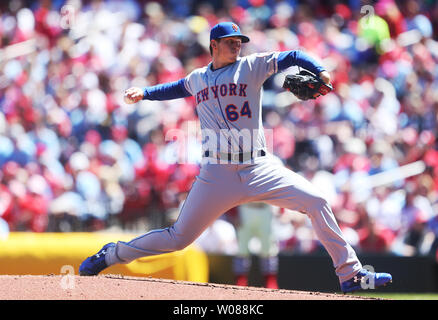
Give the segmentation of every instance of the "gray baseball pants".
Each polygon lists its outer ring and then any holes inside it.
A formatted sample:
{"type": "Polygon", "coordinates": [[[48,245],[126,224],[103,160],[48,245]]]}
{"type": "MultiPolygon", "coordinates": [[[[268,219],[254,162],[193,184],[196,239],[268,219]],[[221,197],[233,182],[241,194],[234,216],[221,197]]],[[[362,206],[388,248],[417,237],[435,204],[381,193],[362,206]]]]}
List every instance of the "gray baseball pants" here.
{"type": "Polygon", "coordinates": [[[310,219],[317,237],[331,257],[337,275],[341,283],[353,277],[362,267],[353,249],[345,240],[328,203],[309,181],[275,161],[270,155],[256,158],[252,164],[203,164],[201,169],[184,203],[177,220],[171,227],[150,231],[128,242],[119,241],[106,255],[106,263],[110,265],[118,263],[128,263],[138,258],[181,250],[193,242],[207,228],[226,211],[241,204],[254,201],[261,202],[307,214],[310,219]]]}

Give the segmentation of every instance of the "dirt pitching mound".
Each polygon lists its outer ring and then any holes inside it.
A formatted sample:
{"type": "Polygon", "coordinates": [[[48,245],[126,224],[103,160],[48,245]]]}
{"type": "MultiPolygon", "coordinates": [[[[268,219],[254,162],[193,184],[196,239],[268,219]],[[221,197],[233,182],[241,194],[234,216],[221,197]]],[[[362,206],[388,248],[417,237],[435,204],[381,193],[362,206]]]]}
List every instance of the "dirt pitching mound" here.
{"type": "Polygon", "coordinates": [[[161,279],[148,278],[128,277],[117,275],[103,275],[91,277],[52,275],[43,276],[27,275],[22,276],[2,275],[0,279],[0,300],[353,300],[371,299],[349,295],[287,290],[280,290],[252,287],[245,287],[206,283],[199,283],[161,279]]]}

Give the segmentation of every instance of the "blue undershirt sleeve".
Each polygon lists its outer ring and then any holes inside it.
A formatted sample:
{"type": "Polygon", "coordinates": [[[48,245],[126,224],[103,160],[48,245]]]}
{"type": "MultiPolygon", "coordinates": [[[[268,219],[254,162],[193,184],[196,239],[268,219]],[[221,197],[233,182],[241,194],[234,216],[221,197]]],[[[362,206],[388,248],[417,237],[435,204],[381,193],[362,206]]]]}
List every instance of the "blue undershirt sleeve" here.
{"type": "Polygon", "coordinates": [[[191,95],[187,90],[184,85],[184,78],[177,81],[161,84],[149,87],[145,87],[143,90],[144,94],[143,96],[143,100],[159,100],[161,101],[166,100],[170,100],[179,98],[183,98],[191,96],[191,95]]]}
{"type": "Polygon", "coordinates": [[[296,65],[305,69],[317,75],[326,69],[321,65],[314,59],[307,54],[302,51],[298,50],[293,50],[291,51],[287,51],[279,53],[277,63],[278,67],[278,71],[281,71],[296,65]]]}

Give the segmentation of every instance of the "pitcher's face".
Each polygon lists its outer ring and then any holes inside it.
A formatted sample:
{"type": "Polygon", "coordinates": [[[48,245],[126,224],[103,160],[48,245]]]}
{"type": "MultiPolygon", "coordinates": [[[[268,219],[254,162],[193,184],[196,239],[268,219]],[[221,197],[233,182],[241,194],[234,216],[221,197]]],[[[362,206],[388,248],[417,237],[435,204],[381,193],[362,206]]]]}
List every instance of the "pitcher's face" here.
{"type": "Polygon", "coordinates": [[[242,41],[240,37],[225,37],[227,38],[222,38],[218,43],[216,40],[218,59],[219,59],[223,61],[232,62],[236,61],[237,57],[240,55],[241,49],[242,41]]]}

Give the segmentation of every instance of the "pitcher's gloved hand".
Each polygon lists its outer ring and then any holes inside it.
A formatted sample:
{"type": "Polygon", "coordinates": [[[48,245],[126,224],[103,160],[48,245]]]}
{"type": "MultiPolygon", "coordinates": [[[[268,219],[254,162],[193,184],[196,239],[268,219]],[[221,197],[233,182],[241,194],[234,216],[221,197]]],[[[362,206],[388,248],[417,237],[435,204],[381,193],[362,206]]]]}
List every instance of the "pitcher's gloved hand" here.
{"type": "Polygon", "coordinates": [[[291,75],[287,75],[283,84],[283,88],[287,89],[293,93],[296,97],[302,100],[315,99],[321,95],[325,95],[334,89],[330,83],[325,83],[321,78],[306,70],[302,70],[297,74],[291,75]]]}

